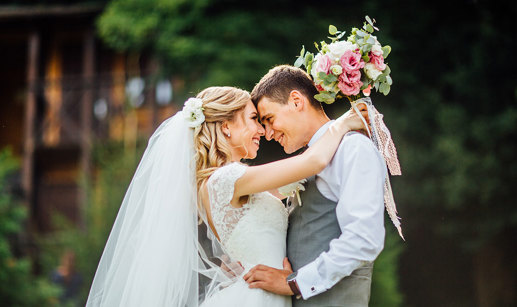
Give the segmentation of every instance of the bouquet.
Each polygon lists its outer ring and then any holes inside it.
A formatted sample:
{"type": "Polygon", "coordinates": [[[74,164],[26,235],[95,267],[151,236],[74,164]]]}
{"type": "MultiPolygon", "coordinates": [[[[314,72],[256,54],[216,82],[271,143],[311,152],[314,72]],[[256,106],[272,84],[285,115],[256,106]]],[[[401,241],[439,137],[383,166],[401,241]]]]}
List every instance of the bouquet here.
{"type": "MultiPolygon", "coordinates": [[[[387,96],[393,82],[390,74],[391,70],[385,61],[391,51],[391,47],[387,45],[382,46],[373,32],[380,30],[374,25],[375,21],[366,16],[362,29],[354,28],[346,40],[341,39],[346,35],[333,25],[329,25],[330,43],[323,41],[319,44],[315,43],[315,47],[319,52],[315,55],[303,47],[294,65],[298,67],[304,66],[307,72],[312,78],[319,93],[314,98],[321,102],[331,104],[337,100],[346,97],[363,121],[370,137],[386,162],[388,169],[392,175],[402,175],[395,147],[388,129],[382,120],[383,116],[374,107],[369,97],[373,89],[387,96]],[[366,104],[371,125],[368,125],[357,108],[358,103],[366,104]]],[[[403,239],[401,227],[394,199],[389,178],[387,175],[384,187],[384,200],[388,214],[403,239]]]]}
{"type": "Polygon", "coordinates": [[[315,47],[319,51],[315,56],[303,47],[295,63],[296,67],[305,66],[306,71],[310,74],[319,92],[315,97],[318,101],[330,104],[337,99],[347,97],[351,102],[360,98],[361,94],[368,98],[373,88],[387,96],[392,84],[391,71],[385,60],[391,52],[391,46],[382,46],[373,32],[379,28],[374,26],[375,21],[367,16],[362,29],[354,28],[346,40],[342,40],[346,32],[338,31],[334,25],[329,25],[330,43],[323,41],[319,45],[315,42],[315,47]]]}

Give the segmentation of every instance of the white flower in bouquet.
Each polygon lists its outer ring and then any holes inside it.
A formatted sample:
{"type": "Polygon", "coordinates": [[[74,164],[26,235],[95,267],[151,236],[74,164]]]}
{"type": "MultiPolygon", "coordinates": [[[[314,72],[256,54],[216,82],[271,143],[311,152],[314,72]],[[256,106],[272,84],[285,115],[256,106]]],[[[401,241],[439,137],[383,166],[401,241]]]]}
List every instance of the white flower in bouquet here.
{"type": "Polygon", "coordinates": [[[364,68],[366,75],[374,81],[382,74],[382,72],[376,68],[374,64],[370,63],[366,63],[364,68]]]}
{"type": "Polygon", "coordinates": [[[332,43],[327,46],[329,51],[327,54],[333,62],[338,62],[343,54],[348,50],[355,50],[359,47],[355,44],[347,41],[337,41],[332,43]]]}
{"type": "Polygon", "coordinates": [[[382,56],[383,54],[382,48],[380,44],[379,43],[375,43],[377,44],[372,45],[371,52],[376,56],[382,56]]]}
{"type": "Polygon", "coordinates": [[[343,69],[341,65],[332,65],[330,68],[330,69],[332,73],[333,74],[337,76],[341,75],[343,71],[343,69]]]}

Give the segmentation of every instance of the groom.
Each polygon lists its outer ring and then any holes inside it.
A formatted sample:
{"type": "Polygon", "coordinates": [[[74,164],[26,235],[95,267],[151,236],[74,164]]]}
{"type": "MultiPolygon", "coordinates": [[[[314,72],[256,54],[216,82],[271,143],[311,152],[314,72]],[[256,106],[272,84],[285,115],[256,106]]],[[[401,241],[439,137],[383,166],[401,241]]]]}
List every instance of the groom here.
{"type": "MultiPolygon", "coordinates": [[[[258,288],[284,295],[293,295],[293,306],[368,306],[373,262],[384,247],[384,222],[383,186],[386,173],[385,162],[369,138],[357,132],[351,132],[344,137],[331,163],[317,176],[309,178],[301,197],[302,205],[295,208],[290,216],[287,238],[287,254],[289,261],[285,258],[283,271],[260,264],[252,269],[243,277],[251,288],[258,288]]],[[[286,153],[292,153],[306,145],[311,146],[323,135],[331,123],[318,101],[314,97],[318,92],[310,78],[303,70],[287,65],[272,68],[256,85],[251,94],[266,130],[266,140],[273,139],[280,143],[286,153]]]]}

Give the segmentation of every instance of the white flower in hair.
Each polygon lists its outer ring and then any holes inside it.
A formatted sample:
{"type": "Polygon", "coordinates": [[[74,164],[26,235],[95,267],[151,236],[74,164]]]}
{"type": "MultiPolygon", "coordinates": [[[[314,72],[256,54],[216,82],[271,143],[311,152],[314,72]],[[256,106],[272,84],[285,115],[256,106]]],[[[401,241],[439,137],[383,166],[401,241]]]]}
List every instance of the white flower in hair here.
{"type": "Polygon", "coordinates": [[[201,99],[197,98],[189,98],[185,103],[182,111],[185,119],[188,123],[188,126],[194,128],[198,127],[205,121],[205,117],[203,113],[204,108],[202,107],[203,103],[201,99]]]}

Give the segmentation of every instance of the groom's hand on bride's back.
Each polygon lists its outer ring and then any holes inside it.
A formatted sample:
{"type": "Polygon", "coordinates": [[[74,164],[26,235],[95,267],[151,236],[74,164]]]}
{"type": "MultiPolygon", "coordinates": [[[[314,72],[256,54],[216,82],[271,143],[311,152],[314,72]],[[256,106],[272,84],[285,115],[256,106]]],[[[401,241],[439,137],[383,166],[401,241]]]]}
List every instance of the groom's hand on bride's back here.
{"type": "Polygon", "coordinates": [[[287,282],[287,278],[293,271],[289,262],[287,258],[284,258],[283,265],[283,269],[278,269],[274,268],[264,265],[258,265],[254,267],[244,276],[244,280],[249,284],[249,288],[258,288],[274,293],[282,295],[293,295],[293,293],[287,282]]]}

